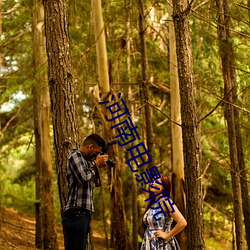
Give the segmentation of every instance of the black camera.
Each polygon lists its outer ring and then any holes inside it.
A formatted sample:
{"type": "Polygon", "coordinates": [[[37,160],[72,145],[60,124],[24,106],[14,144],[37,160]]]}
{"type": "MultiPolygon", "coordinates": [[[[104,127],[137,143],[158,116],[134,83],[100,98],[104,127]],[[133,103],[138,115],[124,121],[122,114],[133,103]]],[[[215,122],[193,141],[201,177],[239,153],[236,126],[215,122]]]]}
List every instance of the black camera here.
{"type": "MultiPolygon", "coordinates": [[[[105,144],[105,145],[102,149],[103,153],[102,151],[101,155],[106,154],[107,154],[108,150],[110,146],[116,144],[117,142],[118,141],[114,139],[112,140],[111,140],[105,144]]],[[[110,168],[115,167],[116,162],[110,158],[109,158],[106,163],[107,163],[107,164],[110,168]]]]}
{"type": "MultiPolygon", "coordinates": [[[[113,139],[115,140],[112,140],[106,143],[104,147],[103,146],[101,155],[107,154],[108,151],[110,146],[116,144],[117,142],[117,140],[113,139]]],[[[94,163],[94,167],[96,175],[94,180],[95,184],[96,187],[100,187],[101,186],[100,175],[99,177],[99,172],[95,164],[94,163]]],[[[113,160],[109,158],[106,163],[107,163],[107,165],[111,168],[113,168],[115,166],[116,162],[113,160]]]]}

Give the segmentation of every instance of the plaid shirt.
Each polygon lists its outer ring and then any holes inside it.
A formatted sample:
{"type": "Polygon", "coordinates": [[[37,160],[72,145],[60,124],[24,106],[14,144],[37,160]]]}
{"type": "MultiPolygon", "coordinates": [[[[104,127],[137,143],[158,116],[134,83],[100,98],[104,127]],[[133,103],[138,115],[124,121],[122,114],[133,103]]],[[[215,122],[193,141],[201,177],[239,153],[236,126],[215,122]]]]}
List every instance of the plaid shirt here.
{"type": "Polygon", "coordinates": [[[84,155],[81,151],[77,150],[72,150],[70,155],[68,156],[67,163],[67,170],[66,168],[67,173],[68,195],[68,199],[66,204],[64,208],[64,212],[70,208],[74,207],[78,207],[86,209],[94,212],[93,201],[93,189],[95,173],[94,169],[91,167],[90,162],[85,161],[84,155]]]}

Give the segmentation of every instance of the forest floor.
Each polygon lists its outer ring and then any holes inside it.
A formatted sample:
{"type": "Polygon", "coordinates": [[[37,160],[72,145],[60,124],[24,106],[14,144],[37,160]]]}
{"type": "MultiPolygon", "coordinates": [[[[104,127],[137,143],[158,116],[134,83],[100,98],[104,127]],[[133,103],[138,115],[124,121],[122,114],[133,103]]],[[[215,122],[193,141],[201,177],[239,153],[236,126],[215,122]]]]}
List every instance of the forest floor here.
{"type": "MultiPolygon", "coordinates": [[[[36,249],[34,245],[35,241],[35,218],[19,214],[18,212],[8,208],[0,208],[0,250],[34,250],[36,249]]],[[[102,250],[106,249],[105,246],[105,237],[103,232],[98,232],[98,222],[92,221],[91,226],[93,229],[93,238],[94,250],[102,250]]],[[[57,230],[58,238],[59,250],[64,250],[63,241],[63,235],[61,225],[58,225],[57,230]]]]}

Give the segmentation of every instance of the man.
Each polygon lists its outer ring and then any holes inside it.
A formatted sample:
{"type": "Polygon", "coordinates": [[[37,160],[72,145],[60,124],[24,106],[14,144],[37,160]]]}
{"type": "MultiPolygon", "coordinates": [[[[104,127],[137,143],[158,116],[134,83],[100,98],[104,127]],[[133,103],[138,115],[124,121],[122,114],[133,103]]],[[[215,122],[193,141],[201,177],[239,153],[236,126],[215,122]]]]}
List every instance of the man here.
{"type": "Polygon", "coordinates": [[[106,166],[106,162],[108,159],[108,155],[100,155],[102,149],[105,145],[105,141],[97,134],[90,134],[84,141],[78,150],[72,150],[72,151],[67,160],[67,174],[68,196],[66,204],[63,210],[62,222],[63,226],[65,246],[65,250],[85,250],[87,243],[87,237],[90,227],[91,216],[90,212],[94,211],[93,200],[93,185],[97,175],[98,177],[98,167],[102,167],[106,166]]]}

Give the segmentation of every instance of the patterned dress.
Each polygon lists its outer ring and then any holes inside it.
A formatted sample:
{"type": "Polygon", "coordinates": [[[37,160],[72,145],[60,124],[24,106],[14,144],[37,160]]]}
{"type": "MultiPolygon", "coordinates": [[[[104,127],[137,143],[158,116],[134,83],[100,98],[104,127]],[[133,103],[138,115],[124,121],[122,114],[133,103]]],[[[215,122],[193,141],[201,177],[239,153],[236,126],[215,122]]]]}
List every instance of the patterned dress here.
{"type": "Polygon", "coordinates": [[[178,250],[180,249],[177,241],[174,236],[168,240],[165,240],[159,237],[159,238],[155,237],[154,234],[157,230],[161,230],[166,232],[170,232],[171,226],[173,219],[171,216],[166,213],[166,217],[162,214],[160,218],[160,216],[156,216],[156,218],[161,220],[156,220],[154,217],[155,214],[160,212],[160,210],[158,209],[152,209],[150,207],[144,215],[143,220],[144,223],[147,227],[145,231],[141,247],[141,250],[178,250]]]}

